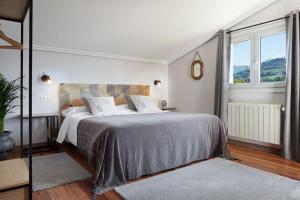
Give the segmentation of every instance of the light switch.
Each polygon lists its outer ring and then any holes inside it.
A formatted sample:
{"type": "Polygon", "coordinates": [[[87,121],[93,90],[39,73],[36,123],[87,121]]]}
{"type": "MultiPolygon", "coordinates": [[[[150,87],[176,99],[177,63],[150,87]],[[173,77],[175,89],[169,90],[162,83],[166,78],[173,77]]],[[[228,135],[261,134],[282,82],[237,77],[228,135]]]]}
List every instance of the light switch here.
{"type": "Polygon", "coordinates": [[[41,96],[40,98],[40,102],[50,102],[51,101],[51,97],[49,96],[41,96]]]}

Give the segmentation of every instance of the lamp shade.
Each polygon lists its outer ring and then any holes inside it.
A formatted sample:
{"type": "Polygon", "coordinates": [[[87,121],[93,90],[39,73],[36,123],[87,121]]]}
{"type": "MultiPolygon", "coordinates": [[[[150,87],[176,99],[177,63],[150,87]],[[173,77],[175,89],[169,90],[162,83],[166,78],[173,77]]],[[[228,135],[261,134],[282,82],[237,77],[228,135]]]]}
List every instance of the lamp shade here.
{"type": "Polygon", "coordinates": [[[161,86],[161,81],[159,80],[155,80],[154,83],[155,86],[161,86]]]}
{"type": "Polygon", "coordinates": [[[52,82],[51,76],[47,75],[48,74],[43,74],[41,77],[42,82],[49,84],[53,83],[52,82]]]}

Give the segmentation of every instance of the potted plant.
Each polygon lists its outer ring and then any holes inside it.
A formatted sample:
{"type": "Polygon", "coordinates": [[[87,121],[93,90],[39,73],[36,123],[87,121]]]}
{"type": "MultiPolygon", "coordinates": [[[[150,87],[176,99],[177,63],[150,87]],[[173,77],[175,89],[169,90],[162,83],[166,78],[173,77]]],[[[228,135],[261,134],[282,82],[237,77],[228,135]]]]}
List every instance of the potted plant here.
{"type": "Polygon", "coordinates": [[[10,136],[11,132],[7,131],[5,131],[4,126],[4,122],[5,118],[8,113],[12,113],[14,108],[18,106],[17,102],[15,101],[19,98],[19,94],[20,86],[17,82],[19,78],[12,81],[7,80],[1,73],[0,75],[0,160],[3,159],[3,155],[4,153],[12,150],[15,148],[15,144],[14,140],[10,136]]]}

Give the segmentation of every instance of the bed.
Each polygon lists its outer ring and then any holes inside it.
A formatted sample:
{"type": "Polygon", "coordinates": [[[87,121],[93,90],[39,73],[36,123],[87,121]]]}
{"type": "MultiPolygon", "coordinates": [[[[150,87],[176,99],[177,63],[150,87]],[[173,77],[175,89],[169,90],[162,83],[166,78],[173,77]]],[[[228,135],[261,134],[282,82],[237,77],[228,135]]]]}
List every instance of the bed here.
{"type": "MultiPolygon", "coordinates": [[[[225,128],[223,122],[216,116],[208,114],[200,114],[169,112],[142,114],[129,110],[124,107],[120,106],[120,114],[111,116],[93,116],[87,112],[81,112],[73,114],[65,118],[58,137],[58,142],[62,143],[65,139],[77,146],[87,159],[89,163],[96,169],[96,172],[93,191],[94,195],[98,195],[112,188],[123,184],[127,181],[133,179],[146,175],[173,168],[196,161],[207,159],[214,156],[229,157],[227,150],[225,128]]],[[[149,90],[146,86],[141,86],[142,90],[128,90],[129,85],[126,90],[119,90],[120,93],[140,94],[147,95],[149,90]]],[[[64,92],[66,87],[62,87],[64,92]]],[[[109,90],[105,92],[110,94],[109,90]]],[[[74,92],[74,88],[70,91],[74,92]]],[[[113,94],[118,96],[121,94],[113,94]]]]}

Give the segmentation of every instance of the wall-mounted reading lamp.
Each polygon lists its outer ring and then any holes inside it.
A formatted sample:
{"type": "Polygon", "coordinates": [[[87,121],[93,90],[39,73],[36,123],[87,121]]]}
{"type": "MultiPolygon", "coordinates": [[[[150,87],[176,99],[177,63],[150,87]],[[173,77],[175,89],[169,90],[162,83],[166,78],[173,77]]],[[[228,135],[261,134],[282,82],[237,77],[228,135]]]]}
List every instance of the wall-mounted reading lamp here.
{"type": "Polygon", "coordinates": [[[51,84],[52,82],[51,76],[48,75],[44,73],[41,77],[41,81],[48,84],[51,84]]]}
{"type": "Polygon", "coordinates": [[[154,85],[160,87],[161,85],[161,81],[159,80],[154,80],[154,85]]]}

